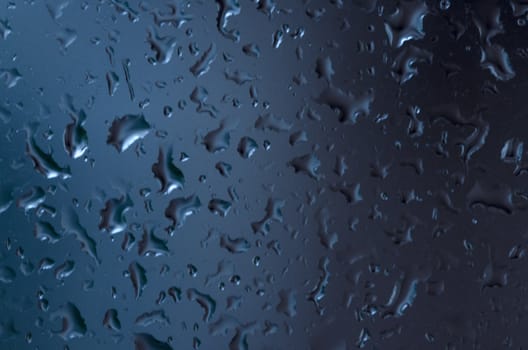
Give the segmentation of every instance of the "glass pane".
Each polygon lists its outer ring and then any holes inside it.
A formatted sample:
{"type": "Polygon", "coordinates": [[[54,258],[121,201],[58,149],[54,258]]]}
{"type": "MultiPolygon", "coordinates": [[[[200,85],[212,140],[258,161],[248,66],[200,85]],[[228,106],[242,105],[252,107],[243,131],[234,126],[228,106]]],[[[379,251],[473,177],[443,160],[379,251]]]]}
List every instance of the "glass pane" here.
{"type": "Polygon", "coordinates": [[[316,350],[373,349],[520,349],[528,343],[524,334],[526,253],[525,211],[528,207],[525,104],[526,32],[528,5],[523,1],[400,0],[302,0],[132,1],[14,0],[0,2],[0,324],[0,349],[312,349],[316,350]]]}

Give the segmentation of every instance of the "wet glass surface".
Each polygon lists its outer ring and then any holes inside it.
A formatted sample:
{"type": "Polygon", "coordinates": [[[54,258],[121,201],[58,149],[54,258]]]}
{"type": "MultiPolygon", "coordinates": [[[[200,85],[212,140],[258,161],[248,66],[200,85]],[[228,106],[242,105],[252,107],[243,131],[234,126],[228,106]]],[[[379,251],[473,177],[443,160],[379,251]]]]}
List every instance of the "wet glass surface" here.
{"type": "Polygon", "coordinates": [[[34,1],[0,1],[0,349],[125,349],[148,350],[185,349],[524,349],[528,344],[526,332],[526,227],[528,155],[524,149],[528,112],[525,94],[528,52],[526,31],[528,7],[525,1],[238,0],[198,1],[74,0],[34,1]]]}

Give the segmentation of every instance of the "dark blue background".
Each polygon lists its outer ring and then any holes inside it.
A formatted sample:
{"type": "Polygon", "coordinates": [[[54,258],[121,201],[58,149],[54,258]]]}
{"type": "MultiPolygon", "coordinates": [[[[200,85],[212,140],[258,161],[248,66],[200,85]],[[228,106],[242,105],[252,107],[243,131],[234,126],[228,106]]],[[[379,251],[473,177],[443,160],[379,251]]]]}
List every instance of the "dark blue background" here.
{"type": "Polygon", "coordinates": [[[526,180],[526,80],[527,66],[526,7],[522,1],[385,1],[367,0],[275,1],[271,0],[209,1],[62,1],[0,1],[0,336],[0,349],[168,349],[490,349],[526,347],[526,210],[528,203],[526,180]]]}

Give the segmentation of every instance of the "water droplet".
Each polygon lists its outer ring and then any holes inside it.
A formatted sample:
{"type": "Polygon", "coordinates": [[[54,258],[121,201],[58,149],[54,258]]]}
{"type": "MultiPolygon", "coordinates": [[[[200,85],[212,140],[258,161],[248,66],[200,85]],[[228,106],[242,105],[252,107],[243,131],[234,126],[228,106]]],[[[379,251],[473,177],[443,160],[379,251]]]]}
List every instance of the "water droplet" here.
{"type": "Polygon", "coordinates": [[[115,147],[118,152],[124,152],[135,142],[145,137],[150,131],[151,127],[143,115],[125,115],[125,116],[115,119],[112,124],[109,130],[109,134],[107,139],[107,143],[115,147]]]}

